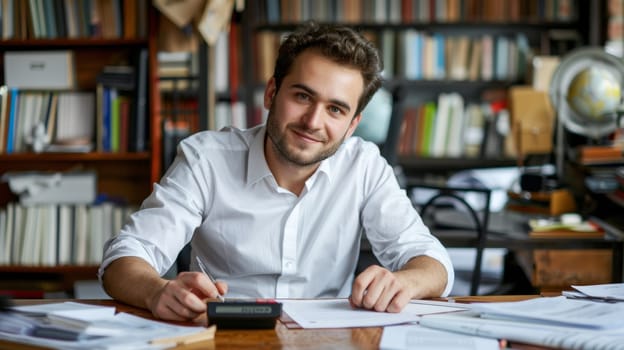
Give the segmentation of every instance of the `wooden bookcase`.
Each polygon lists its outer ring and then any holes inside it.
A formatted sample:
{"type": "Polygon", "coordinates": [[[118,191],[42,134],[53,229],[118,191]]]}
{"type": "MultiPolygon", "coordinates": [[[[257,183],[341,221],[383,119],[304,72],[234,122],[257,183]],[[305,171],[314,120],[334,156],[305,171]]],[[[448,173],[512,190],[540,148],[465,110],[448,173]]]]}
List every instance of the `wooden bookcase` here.
{"type": "MultiPolygon", "coordinates": [[[[386,77],[384,87],[393,94],[395,105],[387,142],[395,146],[399,143],[401,123],[405,110],[428,101],[437,102],[439,94],[457,92],[464,98],[465,103],[482,103],[484,91],[493,90],[504,91],[513,85],[527,84],[526,75],[501,78],[455,78],[450,76],[448,64],[458,52],[446,49],[446,75],[441,78],[410,78],[403,70],[413,62],[405,62],[400,70],[401,35],[409,31],[442,36],[444,40],[464,36],[476,41],[486,35],[508,39],[511,43],[518,34],[523,34],[536,55],[561,55],[578,45],[600,45],[606,26],[603,18],[606,11],[606,1],[590,2],[574,0],[556,2],[532,0],[500,2],[480,0],[466,1],[466,8],[461,8],[460,2],[443,2],[442,10],[445,14],[437,13],[436,2],[410,1],[353,1],[347,0],[321,4],[302,0],[283,2],[268,0],[247,2],[244,17],[246,36],[253,39],[243,46],[248,63],[245,67],[246,97],[250,117],[253,118],[253,93],[262,87],[273,63],[271,52],[276,50],[281,35],[292,30],[301,22],[311,20],[321,23],[339,23],[354,27],[374,39],[386,60],[389,56],[395,71],[386,77]],[[389,32],[394,38],[391,45],[385,46],[382,37],[389,32]],[[424,18],[419,12],[425,2],[428,13],[424,18]],[[390,55],[383,54],[386,47],[391,47],[390,55]],[[401,13],[393,12],[393,7],[399,9],[401,13]],[[565,38],[560,40],[561,32],[565,38]]],[[[402,166],[407,174],[416,176],[441,170],[447,175],[462,168],[505,166],[515,165],[514,160],[505,155],[481,156],[465,161],[465,157],[406,154],[392,154],[398,164],[402,166]]],[[[250,119],[250,124],[255,124],[254,120],[250,119]]]]}
{"type": "MultiPolygon", "coordinates": [[[[61,172],[73,170],[93,170],[97,175],[97,193],[123,202],[130,206],[138,206],[151,191],[153,183],[161,177],[161,161],[160,97],[158,93],[158,78],[156,74],[156,62],[158,13],[148,0],[127,1],[131,7],[129,11],[137,14],[129,22],[125,16],[118,17],[120,25],[137,26],[130,34],[124,32],[112,37],[92,32],[78,37],[34,38],[33,27],[27,28],[27,33],[7,39],[0,39],[0,86],[5,84],[4,67],[4,53],[12,51],[35,51],[70,50],[74,55],[76,86],[72,91],[96,92],[98,76],[106,66],[124,64],[134,66],[135,74],[139,77],[138,57],[142,51],[147,53],[146,70],[143,78],[145,106],[145,147],[138,151],[131,150],[122,152],[96,151],[85,153],[36,153],[29,151],[0,153],[0,176],[8,172],[34,171],[39,172],[61,172]]],[[[48,292],[58,291],[71,293],[75,280],[96,279],[97,265],[28,266],[17,264],[1,264],[0,269],[0,292],[24,289],[38,289],[48,292]]],[[[7,182],[0,184],[0,208],[4,208],[10,202],[17,202],[18,198],[10,192],[7,182]]],[[[108,21],[110,16],[104,14],[100,20],[108,21]]],[[[120,6],[126,6],[125,2],[119,1],[120,6]]],[[[23,2],[28,6],[36,2],[23,2]]],[[[91,4],[97,6],[101,3],[97,1],[91,4]]],[[[28,20],[27,26],[32,26],[32,21],[28,20]]]]}

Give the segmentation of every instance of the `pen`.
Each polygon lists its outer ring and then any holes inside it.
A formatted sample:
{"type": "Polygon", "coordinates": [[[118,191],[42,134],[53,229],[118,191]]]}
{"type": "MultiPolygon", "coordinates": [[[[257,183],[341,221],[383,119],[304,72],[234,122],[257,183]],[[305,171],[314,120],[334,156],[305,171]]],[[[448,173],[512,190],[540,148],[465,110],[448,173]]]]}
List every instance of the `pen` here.
{"type": "MultiPolygon", "coordinates": [[[[216,281],[208,271],[207,267],[205,265],[199,255],[196,255],[196,260],[200,269],[204,274],[208,276],[208,277],[211,281],[216,287],[216,281]]],[[[225,299],[221,294],[217,294],[217,299],[220,299],[218,300],[224,303],[225,299]]]]}

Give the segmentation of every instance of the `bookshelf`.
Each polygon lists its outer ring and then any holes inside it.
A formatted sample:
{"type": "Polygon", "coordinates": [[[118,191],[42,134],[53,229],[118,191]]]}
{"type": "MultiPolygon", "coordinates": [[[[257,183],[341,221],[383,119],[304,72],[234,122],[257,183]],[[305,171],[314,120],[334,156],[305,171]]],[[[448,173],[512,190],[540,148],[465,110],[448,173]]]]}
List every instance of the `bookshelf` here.
{"type": "MultiPolygon", "coordinates": [[[[149,0],[127,1],[123,0],[107,1],[103,0],[74,2],[30,1],[12,1],[14,14],[3,13],[0,41],[0,86],[8,85],[5,69],[5,53],[27,52],[39,57],[57,51],[70,53],[74,58],[69,65],[74,74],[74,84],[69,88],[60,90],[42,89],[8,89],[12,93],[17,92],[19,102],[25,95],[43,93],[51,101],[57,94],[59,101],[62,95],[77,92],[93,95],[93,112],[79,115],[85,118],[93,118],[89,150],[80,152],[62,151],[37,153],[24,143],[21,148],[8,147],[7,134],[0,138],[3,143],[0,147],[0,176],[9,172],[63,172],[79,170],[94,171],[97,175],[96,193],[105,201],[111,200],[117,203],[117,222],[131,208],[135,208],[150,193],[152,186],[161,176],[160,116],[160,97],[157,90],[158,79],[155,71],[158,15],[149,0]],[[106,94],[113,90],[126,101],[125,113],[119,108],[116,122],[102,118],[100,89],[106,94]],[[115,76],[103,72],[119,72],[124,69],[131,84],[123,90],[117,81],[105,80],[115,76]],[[108,129],[109,141],[117,137],[117,146],[106,146],[102,134],[102,129],[108,129]]],[[[80,261],[64,258],[57,252],[56,263],[37,262],[28,264],[3,256],[0,265],[0,290],[38,290],[50,292],[58,291],[70,293],[76,280],[96,278],[97,263],[91,258],[80,261]]],[[[17,204],[18,198],[9,190],[7,182],[0,184],[0,208],[6,214],[1,224],[6,225],[7,206],[17,204]]],[[[52,144],[62,128],[58,119],[56,123],[44,123],[45,127],[56,126],[52,133],[52,144]]],[[[10,113],[0,119],[5,133],[9,133],[10,113]]],[[[92,234],[99,225],[94,221],[88,221],[88,234],[92,234]]],[[[16,112],[14,122],[17,128],[20,118],[26,121],[27,115],[16,112]]],[[[98,205],[88,205],[84,210],[95,213],[98,205]]],[[[41,121],[50,120],[49,112],[41,113],[41,121]]],[[[12,140],[25,136],[16,130],[12,140]]],[[[57,227],[53,234],[61,235],[61,229],[57,227]]],[[[29,103],[22,102],[22,107],[29,103]]]]}
{"type": "MultiPolygon", "coordinates": [[[[395,104],[393,120],[388,140],[397,144],[398,161],[408,176],[432,172],[451,172],[467,167],[490,167],[515,165],[512,157],[500,151],[503,147],[491,147],[486,153],[485,144],[503,143],[503,136],[491,143],[488,130],[493,129],[498,111],[494,111],[490,121],[479,126],[482,130],[479,153],[468,156],[462,153],[451,154],[444,151],[431,154],[413,149],[400,151],[402,139],[415,140],[415,134],[408,136],[402,135],[404,114],[411,110],[416,110],[429,101],[438,106],[442,95],[456,93],[462,98],[464,108],[470,105],[503,108],[507,105],[506,93],[510,86],[528,84],[529,59],[534,55],[560,55],[580,45],[599,45],[604,33],[603,18],[607,1],[591,2],[571,0],[557,1],[517,0],[501,2],[486,0],[454,1],[424,1],[416,0],[394,1],[356,1],[346,0],[333,2],[300,0],[287,2],[267,0],[247,3],[245,14],[246,31],[253,40],[243,57],[255,57],[256,62],[249,62],[245,78],[252,91],[246,91],[248,105],[253,105],[253,89],[260,89],[271,74],[280,36],[294,29],[298,23],[309,20],[325,23],[339,23],[348,25],[362,31],[374,41],[380,49],[386,67],[384,87],[393,93],[395,104]],[[489,55],[472,56],[474,52],[482,52],[486,44],[490,46],[489,55]]],[[[258,113],[256,108],[250,115],[250,125],[260,121],[252,118],[258,113]]]]}

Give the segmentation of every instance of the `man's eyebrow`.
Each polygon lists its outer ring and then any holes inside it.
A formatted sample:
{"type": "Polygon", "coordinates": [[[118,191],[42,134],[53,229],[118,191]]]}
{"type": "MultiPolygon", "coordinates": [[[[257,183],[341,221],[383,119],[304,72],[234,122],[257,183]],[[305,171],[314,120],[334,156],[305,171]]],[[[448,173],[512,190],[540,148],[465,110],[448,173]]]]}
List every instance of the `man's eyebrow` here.
{"type": "MultiPolygon", "coordinates": [[[[313,96],[318,96],[318,94],[314,90],[307,86],[303,84],[296,83],[291,85],[291,87],[296,88],[298,88],[304,90],[309,94],[313,96]]],[[[342,107],[342,108],[346,109],[347,113],[351,111],[351,107],[348,103],[341,100],[335,99],[330,99],[330,102],[337,105],[342,107]]]]}

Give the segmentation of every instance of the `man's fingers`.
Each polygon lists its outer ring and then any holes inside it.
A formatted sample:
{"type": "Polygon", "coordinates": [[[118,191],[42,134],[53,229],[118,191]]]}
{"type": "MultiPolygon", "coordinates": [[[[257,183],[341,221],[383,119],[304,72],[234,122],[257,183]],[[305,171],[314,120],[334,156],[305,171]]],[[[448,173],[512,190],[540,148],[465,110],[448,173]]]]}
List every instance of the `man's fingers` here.
{"type": "Polygon", "coordinates": [[[350,301],[355,307],[363,307],[362,303],[368,288],[372,282],[375,276],[374,268],[371,266],[357,276],[354,281],[351,294],[350,301]]]}
{"type": "Polygon", "coordinates": [[[397,275],[379,266],[371,266],[361,273],[354,281],[352,289],[352,293],[349,300],[352,307],[358,307],[383,312],[400,312],[409,301],[410,297],[406,289],[397,277],[397,275]]]}
{"type": "Polygon", "coordinates": [[[197,272],[184,272],[178,275],[178,279],[182,281],[185,286],[199,297],[199,299],[210,298],[217,298],[217,295],[224,295],[227,291],[227,284],[224,282],[219,282],[215,285],[205,274],[197,272]]]}
{"type": "Polygon", "coordinates": [[[387,307],[385,311],[392,313],[397,313],[401,311],[410,301],[411,299],[409,295],[406,290],[401,290],[400,292],[396,294],[390,303],[387,307]]]}

